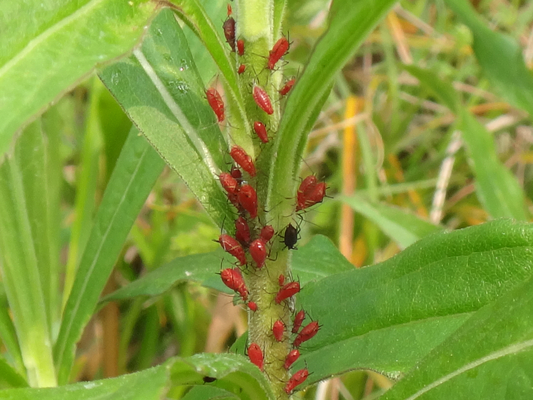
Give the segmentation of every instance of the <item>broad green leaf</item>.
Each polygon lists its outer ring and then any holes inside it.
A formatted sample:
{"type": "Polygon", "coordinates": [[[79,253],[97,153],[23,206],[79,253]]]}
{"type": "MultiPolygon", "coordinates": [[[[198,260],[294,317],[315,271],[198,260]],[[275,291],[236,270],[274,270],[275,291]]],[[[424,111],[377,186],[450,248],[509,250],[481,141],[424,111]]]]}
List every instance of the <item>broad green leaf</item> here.
{"type": "Polygon", "coordinates": [[[168,385],[168,369],[165,365],[114,378],[87,382],[82,382],[74,384],[52,388],[47,388],[9,389],[0,391],[0,399],[11,400],[127,400],[159,400],[164,398],[168,385]]]}
{"type": "Polygon", "coordinates": [[[274,210],[280,216],[291,214],[294,205],[285,198],[294,194],[300,164],[307,140],[307,136],[328,94],[335,75],[350,58],[367,35],[376,25],[395,2],[390,0],[375,2],[344,0],[335,0],[332,5],[329,21],[329,28],[317,44],[310,59],[288,98],[272,152],[274,162],[269,173],[271,185],[268,189],[267,209],[274,210]]]}
{"type": "MultiPolygon", "coordinates": [[[[193,255],[178,258],[145,275],[141,278],[105,297],[102,301],[119,300],[141,296],[158,296],[183,281],[195,281],[200,282],[207,286],[229,293],[233,293],[223,285],[216,273],[220,271],[221,265],[221,260],[225,255],[222,250],[216,252],[193,255]]],[[[354,268],[338,251],[330,240],[323,236],[317,235],[306,245],[293,254],[293,274],[300,279],[302,286],[313,280],[318,280],[332,274],[350,270],[354,268]]]]}
{"type": "Polygon", "coordinates": [[[410,368],[458,327],[467,316],[527,280],[531,275],[531,252],[533,248],[533,225],[504,219],[449,233],[437,233],[422,239],[396,256],[380,264],[334,275],[306,285],[299,297],[299,303],[313,319],[318,320],[322,326],[318,334],[301,348],[303,356],[293,368],[298,369],[307,361],[310,370],[315,372],[309,379],[309,384],[350,369],[369,368],[396,378],[410,368]]]}
{"type": "Polygon", "coordinates": [[[224,389],[232,393],[238,394],[239,399],[250,400],[274,399],[274,396],[265,377],[258,368],[241,355],[231,354],[214,354],[202,353],[186,358],[172,361],[171,372],[171,378],[174,385],[207,385],[224,389]],[[205,383],[206,376],[209,380],[216,379],[209,383],[205,383]]]}
{"type": "Polygon", "coordinates": [[[13,387],[25,387],[29,385],[25,380],[4,358],[0,356],[0,387],[6,387],[4,386],[13,387]]]}
{"type": "Polygon", "coordinates": [[[533,116],[533,76],[523,60],[523,48],[510,36],[491,30],[479,17],[470,3],[459,0],[445,0],[446,4],[456,13],[460,20],[468,26],[472,32],[474,41],[473,50],[483,71],[502,96],[513,105],[522,108],[533,116]]]}
{"type": "Polygon", "coordinates": [[[172,12],[168,10],[161,12],[153,22],[141,48],[135,51],[133,56],[104,69],[99,75],[135,124],[169,165],[183,178],[191,190],[219,225],[226,219],[231,220],[231,210],[226,197],[219,186],[217,176],[221,169],[226,169],[225,158],[228,148],[217,125],[215,117],[206,100],[204,88],[182,32],[172,12]]]}
{"type": "Polygon", "coordinates": [[[407,247],[422,238],[428,235],[442,230],[443,229],[426,221],[417,216],[402,209],[385,204],[372,204],[362,197],[357,195],[349,197],[342,196],[337,198],[349,205],[357,212],[361,214],[373,222],[402,248],[407,247]]]}
{"type": "MultiPolygon", "coordinates": [[[[56,380],[51,348],[52,344],[50,314],[57,314],[58,262],[58,237],[47,237],[50,233],[57,232],[57,221],[53,221],[51,208],[59,205],[48,203],[52,197],[49,191],[47,174],[52,173],[47,166],[47,150],[40,120],[28,127],[18,140],[13,153],[7,155],[0,169],[0,227],[0,266],[4,285],[18,339],[23,361],[26,368],[30,385],[35,386],[55,386],[56,380]]],[[[12,344],[11,350],[16,350],[12,344]]]]}
{"type": "Polygon", "coordinates": [[[498,158],[492,136],[465,108],[459,101],[459,98],[452,86],[441,80],[430,71],[413,66],[403,66],[407,71],[418,79],[422,84],[439,98],[456,114],[458,119],[457,128],[461,130],[463,139],[467,147],[473,171],[476,177],[476,189],[481,203],[493,218],[510,217],[520,220],[526,220],[527,218],[524,194],[516,179],[508,169],[502,164],[498,158]]]}
{"type": "Polygon", "coordinates": [[[182,397],[182,400],[205,400],[210,399],[225,400],[240,399],[237,395],[222,389],[216,387],[206,386],[194,386],[186,395],[182,397]]]}
{"type": "Polygon", "coordinates": [[[47,105],[77,83],[82,78],[90,73],[94,68],[131,50],[144,32],[144,27],[156,10],[156,2],[144,0],[121,1],[111,0],[83,0],[77,1],[55,0],[32,0],[23,2],[3,2],[0,17],[0,26],[5,34],[0,45],[0,155],[6,151],[13,135],[27,120],[44,109],[47,105]]]}
{"type": "Polygon", "coordinates": [[[430,353],[403,379],[381,398],[389,400],[398,399],[448,399],[456,396],[460,393],[460,397],[471,399],[530,399],[533,395],[532,384],[533,372],[533,278],[477,312],[444,342],[430,353]]]}
{"type": "Polygon", "coordinates": [[[55,359],[58,369],[59,383],[67,383],[75,352],[75,346],[80,337],[85,326],[94,312],[99,296],[105,285],[133,223],[164,166],[164,162],[146,141],[136,130],[132,130],[125,144],[104,194],[87,244],[85,248],[71,292],[65,308],[58,338],[54,349],[55,359]]]}
{"type": "Polygon", "coordinates": [[[13,360],[13,362],[17,370],[21,373],[25,370],[15,328],[12,320],[10,316],[8,301],[3,283],[0,286],[0,338],[3,346],[7,349],[8,353],[6,356],[13,360]]]}

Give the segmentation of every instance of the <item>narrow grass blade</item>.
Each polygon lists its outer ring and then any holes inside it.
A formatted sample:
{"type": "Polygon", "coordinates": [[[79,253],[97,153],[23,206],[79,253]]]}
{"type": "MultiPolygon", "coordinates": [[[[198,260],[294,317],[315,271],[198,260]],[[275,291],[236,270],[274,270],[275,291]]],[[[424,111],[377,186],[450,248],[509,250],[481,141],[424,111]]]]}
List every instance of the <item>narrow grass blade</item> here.
{"type": "Polygon", "coordinates": [[[144,27],[156,11],[156,2],[141,0],[124,1],[108,0],[91,0],[72,2],[49,0],[33,0],[22,2],[4,2],[0,16],[0,24],[3,32],[9,32],[0,43],[0,155],[5,152],[15,131],[30,118],[41,111],[56,98],[73,86],[82,78],[88,74],[98,65],[115,58],[131,50],[139,40],[144,31],[144,27]]]}
{"type": "Polygon", "coordinates": [[[26,387],[29,385],[24,378],[10,365],[8,363],[4,358],[0,356],[0,385],[3,387],[7,386],[10,387],[26,387]]]}
{"type": "Polygon", "coordinates": [[[62,385],[67,382],[75,353],[75,346],[81,335],[84,327],[94,312],[99,296],[105,285],[134,221],[164,166],[164,162],[146,141],[136,130],[132,130],[125,144],[107,187],[101,204],[98,210],[93,228],[80,263],[73,287],[65,308],[58,339],[54,349],[59,381],[62,385]]]}
{"type": "Polygon", "coordinates": [[[225,219],[230,220],[232,215],[228,202],[217,181],[216,176],[221,170],[226,168],[225,157],[228,148],[217,125],[213,112],[205,100],[205,92],[183,34],[172,12],[163,10],[153,22],[141,48],[135,51],[133,56],[101,71],[100,77],[136,125],[171,167],[179,174],[216,222],[221,225],[225,219]]]}

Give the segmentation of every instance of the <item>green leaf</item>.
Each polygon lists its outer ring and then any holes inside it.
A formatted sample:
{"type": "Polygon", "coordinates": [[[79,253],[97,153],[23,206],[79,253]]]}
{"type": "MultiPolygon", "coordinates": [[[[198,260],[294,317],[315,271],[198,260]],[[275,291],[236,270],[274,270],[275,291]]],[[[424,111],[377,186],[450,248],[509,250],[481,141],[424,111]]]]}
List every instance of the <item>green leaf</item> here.
{"type": "Polygon", "coordinates": [[[25,387],[29,385],[22,376],[10,365],[7,362],[1,355],[0,358],[0,387],[5,385],[11,387],[25,387]]]}
{"type": "Polygon", "coordinates": [[[0,391],[0,399],[13,400],[55,400],[59,399],[64,400],[157,400],[162,399],[167,391],[168,379],[168,371],[164,365],[115,378],[100,380],[89,382],[82,382],[70,385],[52,388],[42,388],[10,389],[0,391]]]}
{"type": "MultiPolygon", "coordinates": [[[[215,252],[188,256],[178,258],[164,265],[122,288],[105,297],[102,301],[119,300],[141,296],[158,296],[183,281],[195,281],[200,282],[209,287],[229,293],[234,293],[223,285],[216,273],[220,271],[221,260],[226,255],[221,249],[215,252]]],[[[336,249],[333,243],[324,236],[316,235],[309,243],[293,254],[293,273],[300,279],[302,286],[313,280],[317,280],[335,273],[352,270],[354,268],[336,249]]]]}
{"type": "MultiPolygon", "coordinates": [[[[58,313],[57,291],[58,283],[58,235],[49,238],[50,233],[57,232],[58,221],[53,221],[52,208],[59,205],[49,203],[53,197],[50,190],[47,174],[53,172],[48,169],[47,149],[40,121],[37,121],[28,127],[18,140],[13,153],[6,156],[0,170],[0,260],[2,277],[19,343],[23,361],[26,368],[30,385],[37,386],[55,386],[56,380],[51,348],[51,324],[50,315],[58,313]]],[[[17,348],[12,344],[10,350],[15,351],[14,356],[18,360],[17,348]]],[[[5,325],[4,330],[9,331],[10,327],[5,325]]]]}
{"type": "Polygon", "coordinates": [[[322,327],[317,335],[301,347],[302,357],[294,367],[296,371],[307,362],[310,370],[315,372],[309,378],[309,384],[350,369],[369,368],[396,378],[405,372],[456,329],[472,313],[527,280],[531,275],[531,252],[533,248],[533,225],[505,220],[501,220],[449,233],[437,233],[422,239],[396,256],[380,264],[334,275],[306,285],[299,297],[300,304],[313,319],[318,320],[322,327]]]}
{"type": "Polygon", "coordinates": [[[463,139],[467,147],[473,170],[476,177],[476,191],[482,204],[493,218],[510,217],[520,220],[527,220],[525,201],[525,196],[519,184],[514,176],[501,162],[498,158],[492,135],[466,110],[452,86],[441,80],[430,71],[413,66],[403,66],[407,71],[418,79],[420,83],[430,90],[458,116],[457,128],[461,130],[463,139]]]}
{"type": "MultiPolygon", "coordinates": [[[[307,140],[307,136],[315,121],[319,111],[326,99],[335,75],[352,56],[361,43],[396,1],[386,0],[370,2],[366,1],[337,0],[333,2],[330,14],[329,28],[317,44],[310,59],[288,98],[272,152],[277,157],[272,157],[274,163],[271,168],[266,209],[275,210],[280,216],[291,215],[294,205],[285,198],[294,194],[300,164],[307,140]]],[[[277,220],[275,215],[272,220],[277,220]]]]}
{"type": "Polygon", "coordinates": [[[350,206],[357,212],[361,214],[373,222],[402,248],[407,247],[415,242],[428,235],[442,230],[442,228],[434,225],[400,208],[384,204],[372,204],[362,197],[357,195],[349,197],[341,196],[337,198],[350,206]]]}
{"type": "Polygon", "coordinates": [[[513,105],[522,108],[533,116],[533,77],[526,65],[522,54],[523,48],[512,38],[507,35],[491,30],[479,17],[469,2],[458,0],[446,0],[446,4],[456,13],[460,20],[469,27],[472,32],[474,41],[473,49],[477,59],[484,72],[492,84],[496,87],[503,97],[513,105]]]}
{"type": "Polygon", "coordinates": [[[183,395],[182,400],[204,400],[209,399],[226,400],[239,399],[238,396],[227,391],[216,387],[206,386],[194,386],[184,397],[183,395]]]}
{"type": "Polygon", "coordinates": [[[387,400],[424,398],[439,399],[448,399],[461,392],[461,397],[471,399],[527,399],[533,396],[532,382],[533,374],[533,280],[530,278],[527,282],[476,312],[467,322],[416,366],[413,370],[382,398],[387,400]]]}
{"type": "Polygon", "coordinates": [[[93,228],[80,263],[73,287],[65,308],[58,339],[54,351],[58,368],[58,376],[60,383],[65,383],[68,379],[75,351],[75,346],[80,337],[85,326],[93,314],[99,296],[105,285],[133,223],[164,166],[163,162],[158,155],[146,141],[136,130],[132,130],[125,144],[107,187],[96,216],[93,228]]]}
{"type": "Polygon", "coordinates": [[[211,216],[221,225],[225,219],[231,220],[232,212],[226,197],[215,178],[222,169],[226,169],[225,158],[228,148],[217,125],[214,114],[205,99],[204,88],[182,32],[172,12],[168,10],[161,12],[153,22],[141,48],[135,51],[133,56],[115,64],[101,71],[100,77],[136,125],[165,160],[183,179],[211,216]]]}
{"type": "Polygon", "coordinates": [[[144,0],[121,1],[111,0],[68,1],[62,0],[32,0],[23,2],[4,2],[0,16],[0,24],[3,32],[9,32],[0,43],[0,155],[6,151],[13,135],[20,126],[73,86],[82,78],[91,72],[95,66],[116,58],[130,50],[136,44],[143,33],[144,27],[157,8],[155,2],[144,0]]]}
{"type": "Polygon", "coordinates": [[[204,378],[215,378],[214,382],[208,383],[209,386],[218,387],[237,394],[240,399],[247,400],[251,400],[274,399],[274,396],[265,377],[258,368],[241,355],[231,354],[213,354],[203,353],[186,358],[177,360],[172,362],[171,371],[171,377],[173,385],[205,385],[204,378]]]}

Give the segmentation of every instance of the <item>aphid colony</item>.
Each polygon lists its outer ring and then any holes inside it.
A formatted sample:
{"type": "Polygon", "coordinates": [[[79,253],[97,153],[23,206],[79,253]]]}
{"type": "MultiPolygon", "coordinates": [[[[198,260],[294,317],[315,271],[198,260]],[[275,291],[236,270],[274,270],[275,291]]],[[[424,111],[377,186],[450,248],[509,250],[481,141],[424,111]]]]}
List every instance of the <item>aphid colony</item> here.
{"type": "MultiPolygon", "coordinates": [[[[235,258],[235,267],[223,269],[220,274],[223,283],[237,294],[251,312],[262,312],[254,300],[254,293],[249,292],[242,271],[258,270],[268,271],[267,259],[269,261],[272,241],[276,233],[272,225],[262,224],[258,217],[258,197],[254,183],[257,172],[254,160],[241,146],[233,145],[229,152],[234,164],[229,172],[219,173],[219,181],[230,203],[236,208],[238,216],[235,221],[235,237],[222,233],[218,240],[223,250],[235,258]]],[[[292,328],[288,328],[282,320],[273,321],[271,331],[273,341],[291,343],[291,348],[284,360],[283,368],[288,371],[300,356],[299,347],[317,334],[320,327],[317,321],[313,321],[302,327],[306,314],[303,309],[294,315],[292,328]]],[[[296,196],[295,212],[300,212],[322,201],[325,196],[326,186],[324,182],[320,182],[312,175],[305,178],[299,186],[296,196]]],[[[236,53],[236,57],[244,57],[246,45],[244,40],[236,37],[236,22],[232,15],[232,6],[228,5],[227,19],[223,22],[223,32],[232,52],[236,53]]],[[[299,281],[286,281],[284,274],[278,277],[279,288],[272,296],[272,304],[277,305],[293,304],[292,299],[301,290],[299,281]]],[[[290,42],[282,36],[274,45],[267,56],[264,68],[271,71],[275,69],[278,62],[289,50],[290,42]]],[[[269,116],[275,112],[271,100],[266,90],[254,82],[250,94],[257,106],[269,116]]],[[[207,101],[215,114],[219,123],[225,121],[225,107],[221,96],[215,88],[209,88],[206,92],[207,101]]],[[[290,223],[278,236],[283,237],[283,242],[289,250],[295,249],[299,236],[299,228],[290,223]]],[[[251,343],[246,350],[250,361],[263,371],[265,363],[265,356],[259,343],[251,343]]],[[[307,379],[309,372],[307,368],[302,368],[284,382],[284,391],[288,394],[307,379]]],[[[270,139],[265,123],[256,120],[250,123],[261,144],[268,144],[270,139]]],[[[295,78],[286,81],[278,92],[281,97],[287,95],[295,83],[295,78]]],[[[246,64],[240,63],[237,71],[240,76],[246,71],[246,64]]]]}

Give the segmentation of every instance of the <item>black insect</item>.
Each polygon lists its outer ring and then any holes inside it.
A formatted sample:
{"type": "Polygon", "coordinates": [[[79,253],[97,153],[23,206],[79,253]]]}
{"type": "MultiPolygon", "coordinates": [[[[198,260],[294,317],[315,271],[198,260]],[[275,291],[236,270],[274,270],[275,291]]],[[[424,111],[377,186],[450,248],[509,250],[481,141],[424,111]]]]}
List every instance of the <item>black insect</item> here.
{"type": "Polygon", "coordinates": [[[210,383],[216,381],[216,378],[207,376],[204,376],[203,379],[204,383],[210,383]]]}
{"type": "Polygon", "coordinates": [[[286,229],[285,231],[284,238],[284,243],[287,248],[291,250],[297,250],[296,244],[299,238],[299,229],[298,229],[291,224],[289,224],[286,229]]]}

